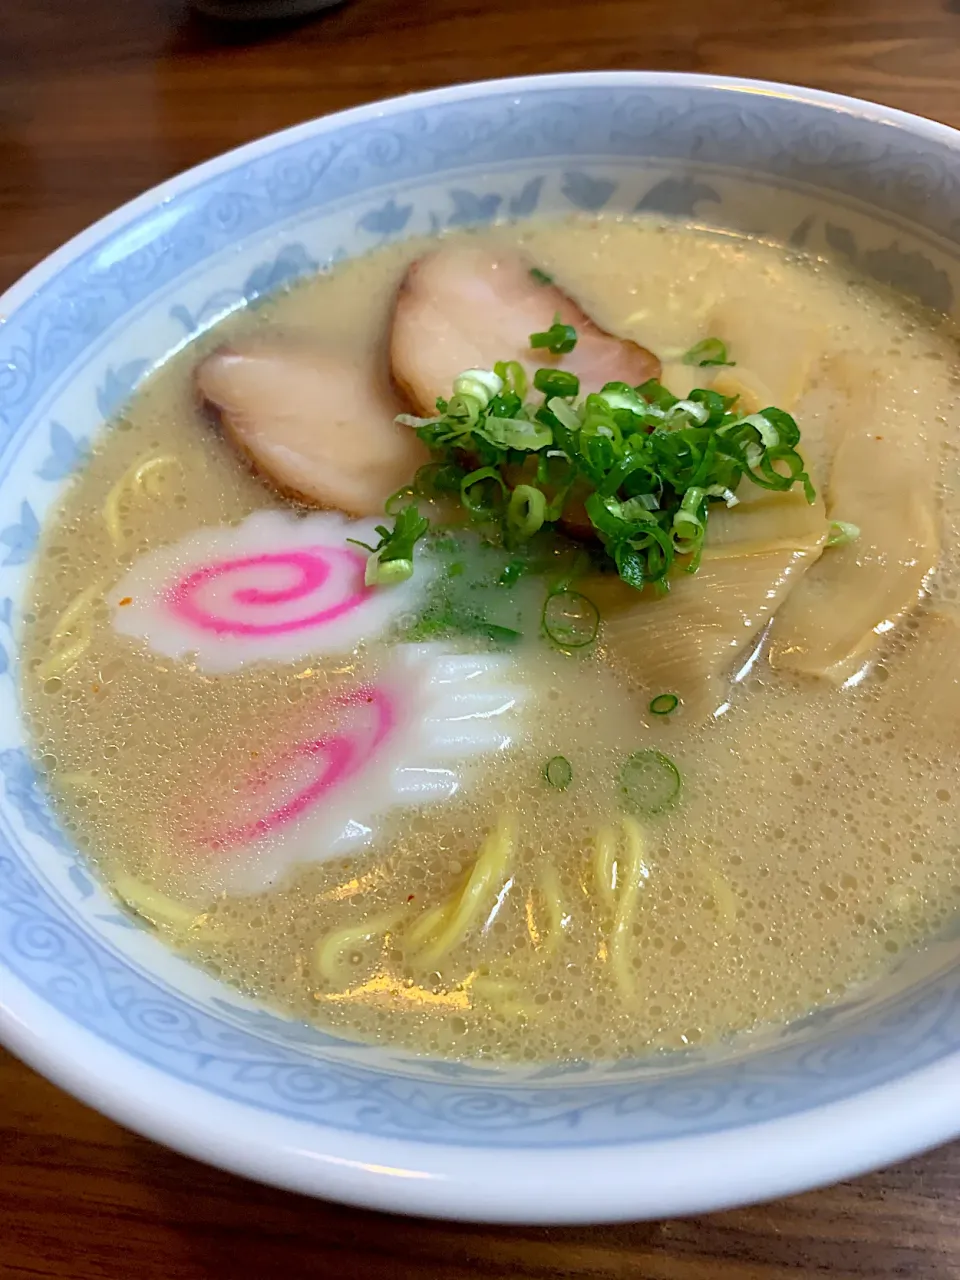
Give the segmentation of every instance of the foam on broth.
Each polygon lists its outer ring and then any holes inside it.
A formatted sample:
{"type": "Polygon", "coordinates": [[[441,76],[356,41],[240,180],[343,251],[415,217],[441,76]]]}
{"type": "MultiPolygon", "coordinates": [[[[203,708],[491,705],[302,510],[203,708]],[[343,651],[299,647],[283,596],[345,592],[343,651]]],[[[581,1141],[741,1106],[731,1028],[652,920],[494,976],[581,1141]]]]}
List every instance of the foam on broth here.
{"type": "MultiPolygon", "coordinates": [[[[603,649],[570,658],[533,641],[523,657],[539,710],[532,741],[490,761],[476,787],[446,807],[395,815],[375,850],[348,860],[305,867],[279,890],[246,898],[218,897],[192,932],[160,925],[168,941],[231,983],[292,1013],[348,1033],[429,1053],[498,1058],[614,1057],[713,1041],[760,1024],[787,1021],[885,971],[900,952],[929,938],[960,906],[960,759],[953,742],[908,734],[883,699],[884,680],[911,646],[907,626],[888,642],[877,674],[847,691],[775,674],[760,661],[736,691],[728,714],[700,725],[679,714],[657,721],[610,668],[603,649]],[[638,746],[661,748],[675,760],[685,779],[682,804],[642,823],[647,876],[629,940],[633,978],[618,985],[611,971],[611,915],[590,875],[597,828],[615,817],[618,762],[638,746]],[[329,978],[316,973],[317,940],[398,910],[411,920],[463,883],[484,833],[505,813],[517,815],[517,845],[499,910],[433,967],[414,964],[394,929],[367,938],[359,927],[329,978]],[[575,768],[574,786],[562,793],[543,784],[543,761],[560,752],[575,768]]],[[[405,266],[424,246],[407,242],[346,265],[220,327],[161,368],[105,434],[44,533],[25,636],[23,704],[60,818],[109,883],[131,875],[178,900],[191,901],[191,874],[178,848],[170,801],[186,792],[221,789],[249,765],[260,724],[377,662],[377,654],[211,677],[133,646],[108,625],[105,606],[95,608],[92,643],[67,673],[42,678],[52,628],[82,586],[109,589],[137,556],[204,526],[238,521],[257,508],[281,505],[220,440],[196,408],[190,378],[199,352],[232,331],[295,324],[361,353],[382,352],[390,300],[405,266]],[[101,509],[110,490],[137,459],[155,454],[173,460],[157,470],[155,494],[128,505],[119,552],[106,532],[101,509]]],[[[944,429],[940,492],[945,550],[933,595],[954,602],[960,585],[960,498],[954,430],[959,416],[954,337],[825,267],[758,243],[641,222],[533,224],[483,233],[527,248],[605,326],[670,356],[700,338],[704,313],[733,294],[761,325],[783,305],[818,325],[824,354],[851,349],[911,391],[896,404],[898,431],[944,429]]],[[[820,389],[796,413],[812,454],[831,414],[831,398],[820,389]]],[[[665,359],[664,381],[680,394],[693,385],[693,371],[665,359]]]]}

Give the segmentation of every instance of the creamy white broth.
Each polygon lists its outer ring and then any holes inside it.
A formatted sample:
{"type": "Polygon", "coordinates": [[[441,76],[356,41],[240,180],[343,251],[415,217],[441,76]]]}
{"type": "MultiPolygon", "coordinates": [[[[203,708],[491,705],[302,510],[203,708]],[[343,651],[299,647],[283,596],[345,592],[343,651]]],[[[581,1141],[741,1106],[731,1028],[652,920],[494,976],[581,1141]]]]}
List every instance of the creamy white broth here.
{"type": "MultiPolygon", "coordinates": [[[[604,1058],[710,1042],[760,1025],[788,1021],[884,973],[904,950],[926,941],[960,906],[960,769],[950,714],[933,715],[917,733],[904,726],[929,666],[910,654],[949,650],[958,582],[957,363],[953,333],[819,264],[752,241],[642,222],[586,221],[501,228],[481,235],[522,247],[603,326],[661,354],[666,385],[682,395],[708,374],[680,363],[681,352],[710,332],[726,338],[737,366],[726,374],[761,388],[798,418],[815,483],[825,486],[842,423],[869,411],[890,435],[928,448],[942,550],[927,600],[880,644],[866,678],[851,688],[770,666],[762,652],[719,717],[651,716],[645,673],[606,643],[566,656],[536,638],[538,599],[519,596],[515,611],[527,638],[515,653],[536,710],[523,742],[485,762],[469,791],[440,807],[397,810],[386,818],[374,846],[347,859],[304,866],[271,891],[248,896],[214,893],[184,855],[175,814],[182,795],[221,794],[249,765],[264,725],[389,660],[389,646],[372,646],[358,655],[212,676],[138,647],[112,629],[103,597],[140,555],[206,526],[235,523],[258,508],[285,505],[225,445],[197,408],[192,379],[199,351],[245,330],[306,329],[368,368],[382,367],[391,302],[403,270],[425,245],[395,245],[299,285],[269,304],[235,317],[161,368],[105,434],[44,533],[26,632],[24,705],[58,814],[101,872],[177,948],[242,989],[324,1026],[428,1053],[511,1059],[604,1058]],[[619,764],[639,746],[667,753],[683,775],[680,803],[640,822],[643,888],[628,920],[596,884],[597,831],[613,826],[623,867],[631,851],[618,809],[619,764]],[[483,915],[445,955],[425,959],[405,942],[421,914],[461,892],[484,838],[508,817],[515,845],[483,915]],[[69,668],[49,675],[54,630],[80,587],[93,592],[89,645],[69,668]],[[111,490],[135,462],[166,458],[155,470],[155,490],[124,507],[124,543],[118,551],[106,530],[102,510],[111,490]],[[575,778],[566,792],[545,785],[542,765],[555,754],[570,760],[575,778]],[[318,968],[318,944],[344,939],[318,968]],[[391,927],[365,935],[365,923],[391,917],[391,927]],[[874,371],[867,398],[861,371],[874,371]]],[[[948,673],[942,700],[958,700],[948,673]]]]}

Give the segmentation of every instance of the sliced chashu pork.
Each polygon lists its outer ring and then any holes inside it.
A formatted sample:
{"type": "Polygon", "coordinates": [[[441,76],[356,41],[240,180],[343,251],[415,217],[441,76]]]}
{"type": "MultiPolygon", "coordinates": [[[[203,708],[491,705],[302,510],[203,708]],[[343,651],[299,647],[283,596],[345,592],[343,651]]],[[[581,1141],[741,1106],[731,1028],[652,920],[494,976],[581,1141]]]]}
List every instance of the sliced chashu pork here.
{"type": "Polygon", "coordinates": [[[403,409],[383,372],[358,356],[321,348],[299,333],[239,339],[202,359],[195,373],[197,390],[204,404],[216,412],[228,440],[283,494],[313,505],[338,509],[352,515],[382,515],[386,498],[409,481],[430,454],[410,429],[398,426],[393,419],[403,409]]]}
{"type": "Polygon", "coordinates": [[[846,377],[859,367],[860,377],[850,383],[847,405],[838,425],[843,429],[830,466],[826,495],[827,518],[856,524],[861,537],[848,545],[829,548],[815,569],[780,611],[771,633],[769,657],[773,667],[844,683],[868,662],[881,637],[917,605],[939,557],[934,424],[919,432],[905,402],[910,393],[882,370],[850,356],[843,363],[846,377]]]}
{"type": "Polygon", "coordinates": [[[539,367],[554,364],[579,375],[585,391],[597,390],[608,381],[623,381],[635,386],[660,374],[660,362],[650,351],[603,331],[558,286],[538,282],[531,273],[531,263],[517,251],[463,244],[444,246],[412,263],[398,291],[391,330],[390,353],[393,378],[421,415],[433,415],[437,397],[449,398],[455,377],[471,368],[491,369],[497,361],[518,361],[530,375],[539,367]],[[556,316],[576,329],[578,340],[574,351],[557,358],[544,349],[530,349],[530,334],[549,330],[556,316]]]}
{"type": "Polygon", "coordinates": [[[661,597],[648,588],[639,593],[609,573],[585,581],[581,589],[596,602],[602,614],[602,640],[615,664],[650,696],[665,692],[678,694],[686,711],[697,718],[711,713],[727,701],[729,680],[765,625],[820,554],[828,529],[821,500],[808,505],[802,492],[772,493],[744,481],[737,490],[742,502],[734,508],[712,510],[700,569],[693,575],[680,570],[671,576],[669,594],[661,597]]]}

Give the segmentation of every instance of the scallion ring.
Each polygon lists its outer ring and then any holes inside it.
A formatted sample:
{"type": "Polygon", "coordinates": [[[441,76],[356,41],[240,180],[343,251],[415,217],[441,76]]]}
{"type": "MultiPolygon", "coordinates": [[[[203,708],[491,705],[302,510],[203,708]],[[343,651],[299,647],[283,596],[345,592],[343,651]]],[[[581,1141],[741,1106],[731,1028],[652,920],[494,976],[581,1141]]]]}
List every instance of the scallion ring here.
{"type": "Polygon", "coordinates": [[[681,358],[684,364],[702,367],[717,366],[728,366],[736,363],[728,359],[726,346],[719,338],[709,337],[697,343],[686,352],[681,358]]]}
{"type": "Polygon", "coordinates": [[[580,380],[577,375],[563,370],[547,368],[538,368],[534,375],[534,387],[547,398],[556,397],[563,399],[569,399],[579,394],[580,388],[580,380]]]}
{"type": "Polygon", "coordinates": [[[558,790],[565,790],[570,785],[573,775],[572,767],[565,757],[558,755],[547,761],[544,767],[544,776],[549,785],[558,790]]]}
{"type": "Polygon", "coordinates": [[[545,602],[542,615],[542,628],[547,637],[562,648],[582,648],[594,642],[598,634],[600,613],[594,602],[580,592],[562,589],[550,593],[545,602]]]}
{"type": "Polygon", "coordinates": [[[620,793],[622,805],[627,812],[647,815],[659,813],[674,803],[680,792],[682,784],[680,772],[673,760],[658,750],[644,749],[632,754],[624,763],[620,772],[620,793]]]}
{"type": "Polygon", "coordinates": [[[521,538],[529,538],[541,528],[545,519],[547,507],[545,495],[536,487],[528,485],[517,485],[510,496],[507,511],[507,523],[510,530],[521,538]]]}
{"type": "Polygon", "coordinates": [[[496,362],[493,370],[501,380],[505,391],[514,393],[522,399],[527,394],[528,384],[526,373],[522,365],[516,361],[496,362]]]}
{"type": "Polygon", "coordinates": [[[490,515],[502,505],[507,493],[507,488],[498,470],[493,467],[481,467],[463,477],[460,484],[461,501],[468,510],[477,515],[490,515]],[[484,501],[487,494],[492,494],[492,501],[484,501]]]}
{"type": "Polygon", "coordinates": [[[670,693],[663,693],[653,698],[649,704],[649,709],[652,714],[660,716],[665,716],[670,714],[678,707],[680,700],[676,694],[670,693]]]}

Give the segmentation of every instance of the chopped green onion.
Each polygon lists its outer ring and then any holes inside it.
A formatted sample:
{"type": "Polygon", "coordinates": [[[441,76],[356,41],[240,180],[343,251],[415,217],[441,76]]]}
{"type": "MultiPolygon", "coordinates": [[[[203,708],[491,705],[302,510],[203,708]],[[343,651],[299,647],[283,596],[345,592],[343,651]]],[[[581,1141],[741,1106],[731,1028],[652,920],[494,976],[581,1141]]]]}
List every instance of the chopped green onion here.
{"type": "Polygon", "coordinates": [[[507,509],[507,525],[519,538],[528,538],[538,531],[544,523],[547,507],[546,498],[542,491],[530,485],[518,485],[510,496],[507,509]]]}
{"type": "Polygon", "coordinates": [[[528,386],[527,375],[522,365],[516,361],[501,362],[494,364],[494,372],[502,381],[504,389],[517,395],[522,399],[527,393],[528,386]]]}
{"type": "Polygon", "coordinates": [[[676,709],[680,701],[677,695],[670,693],[666,693],[655,696],[651,701],[649,705],[650,713],[660,716],[668,715],[676,709]]]}
{"type": "Polygon", "coordinates": [[[498,585],[506,587],[512,587],[526,571],[527,573],[528,566],[527,561],[519,557],[513,559],[505,566],[498,579],[498,585]]]}
{"type": "Polygon", "coordinates": [[[380,535],[380,541],[375,547],[354,539],[346,539],[371,553],[366,563],[364,579],[367,586],[392,584],[409,578],[414,573],[413,556],[415,543],[421,539],[430,527],[429,520],[421,516],[415,504],[410,504],[397,512],[393,530],[381,525],[375,527],[375,532],[380,535]]]}
{"type": "Polygon", "coordinates": [[[386,500],[385,507],[385,513],[390,516],[396,517],[404,505],[408,504],[412,498],[416,497],[416,489],[412,486],[404,486],[396,491],[386,500]]]}
{"type": "Polygon", "coordinates": [[[537,283],[541,285],[552,285],[554,281],[553,277],[536,266],[535,266],[530,268],[529,273],[532,279],[537,283]]]}
{"type": "Polygon", "coordinates": [[[534,452],[553,444],[553,436],[550,428],[539,422],[524,419],[489,416],[475,430],[483,439],[499,447],[534,452]]]}
{"type": "Polygon", "coordinates": [[[415,415],[404,413],[396,415],[394,419],[395,423],[402,426],[407,426],[416,429],[430,426],[438,422],[437,417],[422,417],[415,415]]]}
{"type": "Polygon", "coordinates": [[[841,521],[831,521],[831,532],[826,541],[826,546],[833,547],[847,545],[859,539],[861,532],[860,528],[852,523],[841,521]]]}
{"type": "Polygon", "coordinates": [[[542,628],[547,637],[562,648],[581,648],[590,644],[596,639],[599,628],[600,613],[594,602],[581,593],[567,589],[554,590],[547,596],[542,613],[542,628]]]}
{"type": "Polygon", "coordinates": [[[579,431],[582,425],[580,417],[576,410],[565,399],[555,396],[547,400],[547,409],[559,421],[561,425],[569,431],[579,431]]]}
{"type": "Polygon", "coordinates": [[[715,337],[711,337],[698,342],[683,355],[682,360],[683,364],[701,367],[716,366],[730,366],[736,363],[728,359],[726,346],[721,340],[715,337]]]}
{"type": "Polygon", "coordinates": [[[565,790],[570,785],[573,775],[572,767],[565,757],[558,755],[547,761],[544,767],[544,775],[548,784],[558,790],[565,790]]]}
{"type": "Polygon", "coordinates": [[[661,812],[675,801],[680,792],[682,784],[680,772],[672,759],[656,749],[645,749],[634,753],[625,761],[620,772],[620,788],[621,802],[626,811],[637,814],[653,814],[661,812]]]}
{"type": "Polygon", "coordinates": [[[608,382],[601,390],[600,395],[605,403],[611,410],[622,409],[634,414],[643,414],[647,412],[650,406],[643,400],[636,389],[623,382],[608,382]]]}
{"type": "Polygon", "coordinates": [[[698,401],[688,399],[679,401],[666,413],[666,421],[671,422],[677,419],[686,417],[699,426],[705,425],[710,417],[709,407],[698,401]]]}
{"type": "Polygon", "coordinates": [[[754,427],[758,432],[765,448],[777,448],[781,443],[780,434],[777,424],[764,412],[759,412],[747,416],[741,419],[738,425],[749,425],[754,427]]]}
{"type": "Polygon", "coordinates": [[[580,389],[580,380],[578,376],[566,371],[547,368],[540,368],[534,374],[534,387],[548,398],[557,397],[568,399],[576,396],[580,389]]]}
{"type": "Polygon", "coordinates": [[[485,618],[477,616],[453,601],[447,600],[435,603],[404,633],[404,639],[409,642],[418,642],[453,633],[473,637],[481,637],[502,645],[517,643],[522,637],[522,632],[513,628],[489,622],[485,618]]]}
{"type": "MultiPolygon", "coordinates": [[[[484,524],[484,537],[508,547],[559,521],[582,524],[586,514],[608,561],[628,586],[666,591],[677,568],[691,574],[698,570],[710,515],[719,501],[733,507],[745,481],[771,491],[785,492],[800,484],[808,501],[816,495],[798,447],[801,433],[793,417],[772,405],[745,417],[737,412],[734,399],[707,388],[694,388],[682,401],[653,378],[637,387],[614,381],[587,395],[577,376],[548,366],[536,372],[533,385],[543,400],[525,402],[527,376],[520,362],[498,362],[493,370],[469,370],[457,380],[450,401],[438,398],[436,418],[417,420],[416,434],[433,451],[436,461],[416,475],[415,491],[429,496],[458,491],[463,506],[484,524]]],[[[531,338],[559,355],[577,335],[556,316],[551,330],[531,338]]],[[[714,344],[693,349],[704,363],[726,355],[714,344]]],[[[839,521],[832,530],[834,543],[851,535],[839,521]]],[[[404,495],[390,501],[395,508],[404,495]]]]}
{"type": "Polygon", "coordinates": [[[739,500],[731,488],[720,485],[712,485],[707,487],[704,491],[707,495],[723,499],[727,508],[731,508],[739,504],[739,500]]]}
{"type": "Polygon", "coordinates": [[[462,479],[460,487],[461,499],[464,506],[473,513],[479,515],[491,514],[501,505],[507,493],[507,487],[498,471],[492,467],[482,467],[471,472],[462,479]],[[491,501],[484,500],[487,494],[493,495],[491,501]]]}
{"type": "Polygon", "coordinates": [[[671,393],[656,379],[652,378],[635,388],[637,392],[650,406],[654,406],[662,411],[667,411],[677,403],[678,398],[671,393]]]}
{"type": "Polygon", "coordinates": [[[557,319],[547,331],[531,334],[529,340],[531,348],[536,349],[545,348],[555,355],[567,354],[573,351],[577,343],[577,336],[575,328],[571,325],[563,324],[557,319]]]}
{"type": "Polygon", "coordinates": [[[434,551],[444,555],[455,553],[460,550],[460,543],[457,538],[451,536],[447,533],[442,533],[434,537],[431,546],[434,551]]]}
{"type": "Polygon", "coordinates": [[[371,555],[367,562],[364,577],[365,586],[381,586],[390,585],[408,579],[412,576],[414,569],[413,561],[409,559],[400,559],[382,560],[376,555],[371,555]]]}
{"type": "Polygon", "coordinates": [[[483,408],[503,390],[503,379],[492,370],[472,369],[463,372],[454,381],[454,396],[468,397],[478,400],[483,408]]]}
{"type": "Polygon", "coordinates": [[[418,495],[425,497],[431,497],[438,493],[448,493],[459,492],[465,473],[463,468],[451,463],[431,462],[419,468],[414,478],[413,487],[418,495]]]}
{"type": "Polygon", "coordinates": [[[483,636],[499,643],[514,643],[522,638],[522,633],[518,630],[496,624],[481,621],[473,624],[470,628],[471,633],[483,636]]]}

